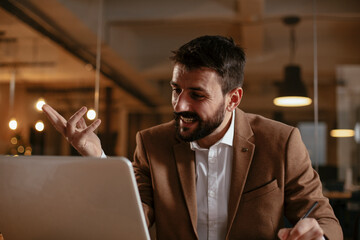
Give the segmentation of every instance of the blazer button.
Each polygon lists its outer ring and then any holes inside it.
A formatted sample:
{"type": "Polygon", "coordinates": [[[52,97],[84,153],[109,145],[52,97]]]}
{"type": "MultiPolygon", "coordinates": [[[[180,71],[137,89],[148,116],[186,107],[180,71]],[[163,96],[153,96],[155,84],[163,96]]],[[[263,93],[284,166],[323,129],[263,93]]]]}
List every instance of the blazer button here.
{"type": "Polygon", "coordinates": [[[249,149],[247,148],[242,148],[242,152],[248,152],[249,149]]]}

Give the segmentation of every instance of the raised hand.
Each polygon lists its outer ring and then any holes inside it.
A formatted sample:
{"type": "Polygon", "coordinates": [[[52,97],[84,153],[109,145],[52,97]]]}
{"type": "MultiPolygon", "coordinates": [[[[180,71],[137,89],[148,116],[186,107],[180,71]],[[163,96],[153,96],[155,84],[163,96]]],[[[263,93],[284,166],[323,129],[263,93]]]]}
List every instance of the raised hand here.
{"type": "Polygon", "coordinates": [[[89,156],[100,157],[102,152],[101,144],[100,140],[94,131],[100,124],[101,120],[98,119],[91,124],[92,125],[87,126],[85,121],[83,117],[87,110],[87,108],[85,107],[80,108],[74,115],[70,117],[68,121],[49,105],[45,104],[42,108],[47,117],[55,128],[63,135],[66,139],[81,155],[85,156],[89,156]]]}

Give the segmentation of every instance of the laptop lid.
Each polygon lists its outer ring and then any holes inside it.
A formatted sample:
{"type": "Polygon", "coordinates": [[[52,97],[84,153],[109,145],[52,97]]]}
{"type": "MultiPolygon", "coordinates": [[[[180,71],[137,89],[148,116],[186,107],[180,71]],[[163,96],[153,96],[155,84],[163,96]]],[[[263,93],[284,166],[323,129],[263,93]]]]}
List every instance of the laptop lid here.
{"type": "Polygon", "coordinates": [[[38,240],[90,239],[136,239],[143,240],[150,239],[143,211],[132,166],[128,159],[121,157],[104,159],[85,157],[68,157],[40,156],[20,157],[0,156],[0,230],[3,234],[5,240],[34,239],[38,240]]]}

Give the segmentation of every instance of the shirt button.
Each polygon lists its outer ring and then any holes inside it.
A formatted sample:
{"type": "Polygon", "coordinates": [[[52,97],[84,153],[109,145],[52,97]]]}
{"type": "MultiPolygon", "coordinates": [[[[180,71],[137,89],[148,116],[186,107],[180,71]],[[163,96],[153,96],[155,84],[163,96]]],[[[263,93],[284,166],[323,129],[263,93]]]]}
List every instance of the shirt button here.
{"type": "Polygon", "coordinates": [[[212,228],[216,226],[216,225],[215,221],[210,221],[209,224],[210,227],[212,228]]]}
{"type": "Polygon", "coordinates": [[[215,192],[210,190],[209,193],[208,191],[209,196],[213,198],[215,196],[215,192]]]}

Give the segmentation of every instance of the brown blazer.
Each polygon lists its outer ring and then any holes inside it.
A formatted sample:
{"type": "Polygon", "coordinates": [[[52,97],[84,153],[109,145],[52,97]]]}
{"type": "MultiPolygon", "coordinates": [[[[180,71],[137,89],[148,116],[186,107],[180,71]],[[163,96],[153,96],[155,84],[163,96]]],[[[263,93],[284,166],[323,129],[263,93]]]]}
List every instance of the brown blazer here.
{"type": "MultiPolygon", "coordinates": [[[[226,239],[277,239],[277,231],[284,226],[284,214],[294,225],[316,200],[319,204],[309,217],[316,218],[329,239],[337,240],[342,239],[342,230],[329,204],[328,199],[323,196],[321,184],[318,175],[312,168],[308,153],[301,139],[300,133],[296,128],[256,115],[243,113],[240,109],[236,109],[232,174],[229,201],[227,235],[226,239]]],[[[156,234],[158,239],[197,239],[197,217],[196,194],[195,154],[190,148],[190,144],[177,139],[175,132],[174,121],[167,123],[139,132],[136,137],[137,145],[135,152],[133,164],[147,222],[150,227],[155,221],[157,230],[156,234]]]]}

